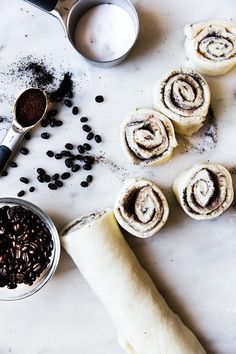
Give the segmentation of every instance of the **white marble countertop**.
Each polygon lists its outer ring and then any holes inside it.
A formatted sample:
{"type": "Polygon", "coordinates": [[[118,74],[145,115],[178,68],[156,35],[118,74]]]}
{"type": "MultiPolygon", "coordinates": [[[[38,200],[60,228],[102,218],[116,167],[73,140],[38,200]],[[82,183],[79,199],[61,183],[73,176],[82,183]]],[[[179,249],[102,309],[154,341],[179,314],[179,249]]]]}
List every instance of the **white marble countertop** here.
{"type": "MultiPolygon", "coordinates": [[[[25,81],[5,75],[19,59],[30,54],[37,58],[43,58],[58,71],[72,70],[76,84],[76,96],[74,101],[80,108],[80,114],[90,117],[93,126],[104,137],[104,143],[96,146],[95,153],[104,155],[109,163],[103,163],[96,166],[93,172],[95,180],[89,189],[81,189],[80,184],[85,172],[76,173],[61,191],[49,191],[46,185],[36,184],[37,191],[24,197],[37,204],[51,216],[59,229],[72,219],[84,213],[112,205],[124,177],[135,176],[146,177],[156,182],[164,190],[170,204],[170,217],[166,226],[157,236],[146,240],[132,238],[128,240],[144,267],[152,276],[159,289],[169,304],[195,332],[205,346],[208,353],[221,354],[236,354],[236,264],[235,249],[236,207],[235,202],[224,215],[213,221],[198,222],[191,219],[179,208],[171,190],[172,182],[179,172],[197,160],[223,163],[227,167],[236,166],[236,122],[235,118],[236,106],[235,90],[236,68],[220,78],[207,78],[212,92],[212,106],[215,114],[217,127],[217,143],[206,141],[200,136],[191,140],[196,148],[188,148],[186,153],[182,139],[171,161],[163,166],[144,169],[131,167],[119,147],[119,128],[125,113],[134,107],[152,107],[151,93],[154,82],[164,71],[176,66],[188,65],[183,48],[184,35],[182,29],[185,24],[210,19],[231,19],[236,13],[236,0],[176,0],[139,0],[135,1],[141,20],[141,36],[135,49],[126,62],[112,69],[104,69],[92,67],[81,59],[66,40],[63,30],[57,20],[20,0],[1,0],[0,25],[0,115],[11,117],[11,106],[16,96],[25,85],[25,81]],[[93,98],[98,94],[104,95],[105,103],[97,104],[93,98]]],[[[123,352],[117,344],[116,331],[103,307],[68,256],[62,251],[61,261],[54,277],[42,290],[30,298],[16,302],[0,303],[0,353],[29,354],[118,354],[123,352]]],[[[35,129],[33,138],[25,145],[31,150],[28,156],[17,155],[15,159],[20,167],[9,170],[9,177],[1,179],[0,196],[15,196],[21,188],[19,177],[25,175],[36,180],[36,167],[44,167],[51,173],[63,165],[45,158],[45,152],[50,148],[59,150],[67,140],[77,145],[81,139],[80,119],[73,117],[66,107],[59,113],[64,122],[64,129],[52,130],[52,138],[47,141],[40,139],[42,128],[35,129]]],[[[0,138],[4,135],[8,122],[0,123],[0,138]]]]}

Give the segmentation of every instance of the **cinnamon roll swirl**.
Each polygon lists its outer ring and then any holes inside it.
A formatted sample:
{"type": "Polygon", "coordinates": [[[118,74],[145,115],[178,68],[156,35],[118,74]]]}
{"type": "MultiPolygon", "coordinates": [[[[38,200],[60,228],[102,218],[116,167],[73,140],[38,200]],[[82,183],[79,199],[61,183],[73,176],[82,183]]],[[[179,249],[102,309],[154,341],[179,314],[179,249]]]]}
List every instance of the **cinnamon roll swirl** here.
{"type": "Polygon", "coordinates": [[[184,68],[176,68],[165,74],[155,85],[153,91],[153,102],[154,108],[164,114],[173,121],[176,132],[182,135],[190,136],[201,128],[208,112],[210,103],[210,92],[208,84],[200,74],[190,69],[184,68]]]}
{"type": "Polygon", "coordinates": [[[168,118],[156,111],[148,109],[138,109],[129,113],[129,114],[124,121],[121,128],[121,145],[126,155],[133,164],[142,166],[155,165],[160,165],[169,160],[172,154],[173,148],[177,146],[174,129],[172,123],[168,118]]]}
{"type": "Polygon", "coordinates": [[[236,63],[236,24],[228,21],[209,21],[191,25],[185,25],[184,32],[186,36],[185,45],[186,54],[197,70],[204,74],[212,76],[221,75],[230,70],[236,63]]]}
{"type": "Polygon", "coordinates": [[[130,233],[141,238],[146,238],[154,235],[162,228],[168,219],[169,211],[169,207],[166,198],[160,189],[153,183],[147,180],[141,179],[130,179],[125,183],[116,200],[114,210],[115,216],[119,224],[130,233]]]}
{"type": "Polygon", "coordinates": [[[173,189],[178,200],[184,211],[191,217],[197,220],[208,219],[212,219],[217,217],[223,213],[231,204],[234,197],[234,193],[231,176],[227,169],[223,166],[218,164],[196,164],[191,168],[181,173],[174,182],[173,189]]]}

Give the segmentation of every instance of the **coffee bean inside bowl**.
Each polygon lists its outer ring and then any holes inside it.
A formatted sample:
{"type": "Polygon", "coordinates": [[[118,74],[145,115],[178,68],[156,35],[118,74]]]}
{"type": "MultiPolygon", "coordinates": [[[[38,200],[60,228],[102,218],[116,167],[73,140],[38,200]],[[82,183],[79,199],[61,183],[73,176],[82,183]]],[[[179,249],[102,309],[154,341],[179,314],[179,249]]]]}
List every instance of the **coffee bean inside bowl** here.
{"type": "Polygon", "coordinates": [[[5,206],[0,209],[0,287],[7,287],[12,290],[22,283],[31,286],[47,267],[50,262],[50,258],[54,247],[52,236],[44,221],[35,213],[21,206],[5,206]]]}

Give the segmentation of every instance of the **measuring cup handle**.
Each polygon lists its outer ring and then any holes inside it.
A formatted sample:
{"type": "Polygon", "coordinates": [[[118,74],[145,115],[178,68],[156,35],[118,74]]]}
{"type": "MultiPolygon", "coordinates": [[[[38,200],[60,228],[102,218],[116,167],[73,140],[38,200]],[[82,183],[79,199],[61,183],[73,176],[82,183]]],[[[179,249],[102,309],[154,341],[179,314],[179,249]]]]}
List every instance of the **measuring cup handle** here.
{"type": "Polygon", "coordinates": [[[50,12],[54,10],[58,2],[58,0],[24,0],[24,1],[32,4],[42,9],[43,10],[50,12]]]}
{"type": "Polygon", "coordinates": [[[4,170],[4,169],[6,166],[12,154],[12,150],[7,147],[8,146],[1,145],[0,148],[0,176],[4,170]]]}

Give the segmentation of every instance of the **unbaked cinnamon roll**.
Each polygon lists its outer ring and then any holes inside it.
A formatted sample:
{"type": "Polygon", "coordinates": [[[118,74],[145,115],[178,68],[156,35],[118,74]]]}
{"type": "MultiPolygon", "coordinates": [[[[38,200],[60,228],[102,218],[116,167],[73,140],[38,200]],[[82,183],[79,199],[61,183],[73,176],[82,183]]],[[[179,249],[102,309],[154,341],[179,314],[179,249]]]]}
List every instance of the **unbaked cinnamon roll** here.
{"type": "Polygon", "coordinates": [[[155,165],[160,165],[169,160],[172,154],[173,148],[177,146],[174,129],[172,123],[168,118],[156,111],[148,109],[138,109],[130,112],[124,121],[121,128],[121,145],[126,155],[133,164],[142,166],[155,165]]]}
{"type": "Polygon", "coordinates": [[[201,128],[206,118],[209,109],[210,101],[210,92],[208,84],[200,74],[190,69],[184,68],[176,68],[164,75],[155,85],[153,91],[153,104],[155,109],[161,112],[171,119],[174,125],[176,132],[182,135],[190,136],[201,128]]]}
{"type": "Polygon", "coordinates": [[[191,217],[197,220],[208,219],[212,219],[217,217],[223,213],[231,204],[234,197],[234,193],[231,176],[227,169],[223,166],[218,164],[195,164],[193,167],[181,173],[174,182],[173,189],[178,200],[184,211],[191,217]]]}
{"type": "Polygon", "coordinates": [[[169,211],[169,207],[166,198],[160,189],[153,183],[147,180],[141,179],[130,179],[125,183],[116,200],[114,210],[115,216],[119,224],[130,233],[138,237],[145,238],[152,236],[158,232],[164,225],[168,219],[169,211]]]}
{"type": "Polygon", "coordinates": [[[197,70],[204,74],[212,76],[221,75],[230,70],[236,63],[236,24],[228,21],[209,21],[191,25],[185,25],[184,32],[186,36],[185,47],[187,55],[197,70]]]}

